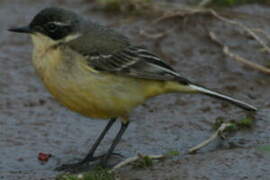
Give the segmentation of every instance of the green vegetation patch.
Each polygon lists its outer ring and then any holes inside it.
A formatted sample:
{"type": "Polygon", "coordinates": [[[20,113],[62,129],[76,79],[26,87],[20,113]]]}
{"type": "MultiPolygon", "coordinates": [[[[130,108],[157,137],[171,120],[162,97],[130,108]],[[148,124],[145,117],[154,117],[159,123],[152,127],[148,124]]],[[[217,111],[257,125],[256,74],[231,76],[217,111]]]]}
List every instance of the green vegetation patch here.
{"type": "Polygon", "coordinates": [[[175,150],[172,150],[168,152],[165,154],[165,156],[170,157],[179,156],[181,153],[179,151],[175,150]]]}
{"type": "MultiPolygon", "coordinates": [[[[250,128],[252,127],[254,120],[254,118],[250,116],[246,116],[248,117],[245,117],[239,120],[238,121],[234,120],[229,121],[230,125],[231,124],[226,130],[227,131],[233,131],[241,129],[250,128]]],[[[217,130],[225,121],[223,117],[218,117],[213,125],[213,129],[217,130]]]]}
{"type": "Polygon", "coordinates": [[[265,152],[270,153],[270,144],[266,144],[268,145],[262,145],[257,147],[256,149],[262,152],[265,152]]]}
{"type": "Polygon", "coordinates": [[[145,168],[152,167],[153,165],[153,159],[152,159],[148,156],[141,156],[143,157],[139,157],[141,158],[133,163],[132,164],[133,167],[136,168],[140,168],[144,169],[145,168]]]}
{"type": "Polygon", "coordinates": [[[253,123],[253,121],[254,119],[250,117],[246,117],[244,118],[239,121],[235,122],[238,127],[241,128],[251,128],[251,127],[253,123]]]}
{"type": "Polygon", "coordinates": [[[79,174],[64,174],[57,177],[56,180],[115,180],[114,174],[113,173],[109,173],[107,169],[105,169],[98,167],[100,168],[96,168],[88,172],[79,174]]]}

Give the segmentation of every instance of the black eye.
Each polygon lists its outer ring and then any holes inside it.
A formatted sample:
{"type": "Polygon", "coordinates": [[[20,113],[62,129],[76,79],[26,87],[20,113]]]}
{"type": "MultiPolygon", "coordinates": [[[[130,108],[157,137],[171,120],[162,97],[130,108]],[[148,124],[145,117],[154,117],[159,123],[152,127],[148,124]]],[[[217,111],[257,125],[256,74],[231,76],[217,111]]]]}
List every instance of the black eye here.
{"type": "Polygon", "coordinates": [[[54,24],[52,23],[48,23],[50,24],[47,24],[47,27],[48,31],[53,32],[55,32],[57,28],[58,27],[54,24]]]}

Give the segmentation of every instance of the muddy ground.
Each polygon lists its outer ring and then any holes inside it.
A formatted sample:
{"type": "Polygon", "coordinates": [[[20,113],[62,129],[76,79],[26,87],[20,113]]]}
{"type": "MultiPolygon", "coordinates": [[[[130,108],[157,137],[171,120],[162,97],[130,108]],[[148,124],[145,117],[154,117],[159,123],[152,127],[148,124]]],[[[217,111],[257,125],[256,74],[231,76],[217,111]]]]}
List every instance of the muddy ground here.
{"type": "MultiPolygon", "coordinates": [[[[114,16],[90,10],[93,6],[92,2],[64,0],[54,1],[12,0],[1,0],[0,5],[0,106],[0,179],[7,180],[21,180],[53,179],[59,173],[53,170],[58,164],[73,162],[83,157],[101,129],[105,126],[106,121],[90,119],[71,112],[57,103],[42,85],[37,77],[31,64],[31,50],[32,46],[29,37],[25,35],[13,34],[5,30],[9,27],[16,25],[24,25],[30,21],[33,15],[43,8],[52,5],[62,6],[72,9],[106,25],[117,24],[116,28],[128,36],[137,43],[142,44],[157,52],[157,41],[139,36],[139,30],[151,22],[144,17],[132,18],[120,15],[114,16]],[[46,164],[42,164],[36,159],[39,152],[51,153],[53,157],[46,164]]],[[[235,133],[225,140],[217,141],[194,155],[182,155],[160,162],[156,162],[152,168],[143,169],[125,168],[119,170],[120,179],[127,180],[144,180],[213,179],[270,179],[270,153],[260,147],[270,146],[270,77],[242,65],[223,55],[219,46],[209,40],[206,32],[211,31],[215,32],[226,45],[232,47],[233,51],[256,62],[264,64],[269,63],[269,54],[262,52],[261,48],[255,40],[247,37],[242,31],[208,16],[196,16],[183,19],[170,20],[162,23],[158,26],[160,30],[166,30],[172,27],[177,27],[160,44],[160,48],[171,58],[170,62],[178,72],[196,82],[246,101],[260,108],[252,128],[235,133]]],[[[208,138],[213,132],[212,126],[216,119],[221,118],[225,120],[239,120],[247,116],[246,112],[234,106],[202,95],[170,94],[157,97],[149,101],[144,105],[139,107],[132,113],[131,120],[133,121],[116,151],[127,157],[133,156],[137,153],[148,154],[160,154],[175,150],[182,152],[208,138]]],[[[240,14],[237,19],[254,28],[260,28],[270,33],[269,19],[270,15],[269,7],[254,4],[231,8],[240,14]]],[[[98,152],[104,152],[119,128],[119,123],[112,130],[101,146],[98,152]]]]}

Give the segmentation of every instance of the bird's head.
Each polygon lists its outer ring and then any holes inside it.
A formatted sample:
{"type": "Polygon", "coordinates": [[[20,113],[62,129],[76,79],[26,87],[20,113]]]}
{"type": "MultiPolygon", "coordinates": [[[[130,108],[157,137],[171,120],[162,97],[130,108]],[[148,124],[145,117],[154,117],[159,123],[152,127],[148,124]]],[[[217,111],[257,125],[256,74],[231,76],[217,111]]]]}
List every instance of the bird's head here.
{"type": "Polygon", "coordinates": [[[9,31],[13,32],[22,33],[27,33],[31,34],[33,38],[40,37],[37,39],[49,39],[53,42],[66,42],[74,39],[79,37],[81,33],[82,25],[83,22],[82,17],[71,11],[60,8],[50,7],[52,8],[46,8],[39,12],[27,26],[21,27],[10,28],[9,31]]]}

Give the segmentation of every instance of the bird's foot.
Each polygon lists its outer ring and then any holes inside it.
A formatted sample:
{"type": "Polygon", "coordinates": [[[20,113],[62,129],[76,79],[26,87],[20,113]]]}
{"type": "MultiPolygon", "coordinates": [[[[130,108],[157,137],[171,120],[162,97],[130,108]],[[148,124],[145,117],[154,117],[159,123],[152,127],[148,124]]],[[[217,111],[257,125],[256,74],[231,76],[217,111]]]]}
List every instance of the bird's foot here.
{"type": "Polygon", "coordinates": [[[80,163],[64,164],[54,169],[57,171],[63,171],[72,173],[81,172],[91,169],[93,167],[90,167],[88,163],[84,163],[78,162],[80,163]]]}
{"type": "MultiPolygon", "coordinates": [[[[77,163],[68,164],[64,164],[54,169],[57,171],[64,171],[73,173],[86,171],[98,166],[102,167],[103,168],[109,168],[108,164],[105,162],[103,160],[106,155],[106,153],[95,157],[93,157],[89,158],[81,161],[77,163]],[[99,161],[101,162],[90,165],[89,162],[92,162],[97,160],[101,160],[99,161]]],[[[124,156],[119,153],[112,153],[112,156],[118,156],[122,157],[124,156]]]]}

